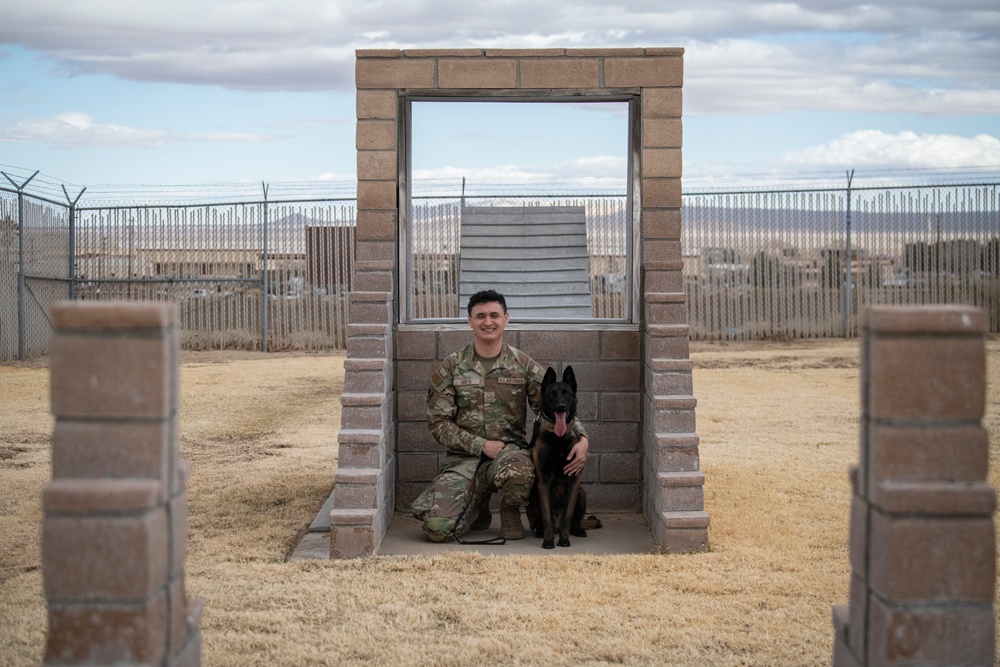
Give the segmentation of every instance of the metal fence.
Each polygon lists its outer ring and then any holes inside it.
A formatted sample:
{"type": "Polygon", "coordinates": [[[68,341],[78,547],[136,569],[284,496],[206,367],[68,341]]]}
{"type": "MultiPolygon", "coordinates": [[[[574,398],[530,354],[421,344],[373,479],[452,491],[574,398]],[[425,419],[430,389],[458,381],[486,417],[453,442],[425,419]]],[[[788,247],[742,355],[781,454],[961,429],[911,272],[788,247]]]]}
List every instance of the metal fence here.
{"type": "Polygon", "coordinates": [[[702,339],[741,339],[856,336],[858,315],[864,307],[876,304],[967,304],[985,309],[991,332],[1000,331],[1000,202],[997,184],[910,187],[850,188],[837,190],[685,194],[684,201],[682,247],[691,336],[702,339]]]}
{"type": "MultiPolygon", "coordinates": [[[[226,203],[81,206],[67,195],[65,203],[42,196],[11,180],[14,187],[0,186],[0,360],[46,354],[52,332],[47,310],[59,299],[171,300],[180,304],[183,347],[190,349],[341,349],[346,346],[347,301],[354,255],[354,199],[267,200],[267,187],[261,200],[226,203]]],[[[969,304],[985,309],[992,333],[1000,329],[1000,183],[988,184],[738,192],[684,193],[682,211],[682,249],[691,336],[696,339],[740,339],[854,336],[860,309],[871,304],[969,304]]],[[[416,199],[411,212],[407,286],[411,320],[459,317],[457,265],[462,204],[585,206],[594,318],[627,321],[631,316],[631,230],[626,196],[545,196],[463,199],[416,199]]]]}
{"type": "Polygon", "coordinates": [[[346,321],[354,248],[354,200],[266,201],[230,203],[83,207],[0,188],[0,359],[24,358],[47,353],[52,333],[49,307],[60,299],[173,301],[179,303],[182,344],[185,349],[246,349],[250,350],[339,349],[346,347],[346,321]]]}

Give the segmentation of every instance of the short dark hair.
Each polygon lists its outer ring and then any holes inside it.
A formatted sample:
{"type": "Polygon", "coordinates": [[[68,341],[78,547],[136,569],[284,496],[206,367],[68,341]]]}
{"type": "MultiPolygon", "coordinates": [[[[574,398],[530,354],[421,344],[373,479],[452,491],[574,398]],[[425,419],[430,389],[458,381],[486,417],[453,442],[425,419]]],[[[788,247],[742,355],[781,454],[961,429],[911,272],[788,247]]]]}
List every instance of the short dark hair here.
{"type": "Polygon", "coordinates": [[[471,316],[473,307],[480,304],[496,302],[500,304],[504,313],[507,313],[507,306],[504,296],[500,293],[491,289],[478,291],[470,297],[467,308],[468,315],[471,316]]]}

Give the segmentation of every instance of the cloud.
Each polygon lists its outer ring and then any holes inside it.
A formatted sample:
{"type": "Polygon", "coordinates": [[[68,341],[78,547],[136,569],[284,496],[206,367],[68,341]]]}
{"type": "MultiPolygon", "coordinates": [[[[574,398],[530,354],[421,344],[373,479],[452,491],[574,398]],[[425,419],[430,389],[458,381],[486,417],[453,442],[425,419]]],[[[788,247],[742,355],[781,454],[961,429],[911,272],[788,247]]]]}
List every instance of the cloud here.
{"type": "Polygon", "coordinates": [[[105,147],[158,148],[170,143],[185,142],[227,142],[268,141],[278,139],[277,135],[223,132],[205,133],[181,133],[158,129],[147,130],[115,124],[96,123],[90,115],[79,112],[65,112],[46,118],[31,118],[18,121],[6,127],[0,127],[0,142],[30,142],[46,144],[67,148],[90,147],[105,147]]]}
{"type": "Polygon", "coordinates": [[[1000,139],[986,134],[970,137],[943,134],[937,135],[925,134],[921,135],[908,131],[892,134],[874,130],[863,130],[849,133],[827,143],[787,153],[778,160],[785,165],[818,168],[828,167],[929,168],[1000,167],[1000,139]]]}
{"type": "Polygon", "coordinates": [[[545,3],[523,0],[483,3],[454,0],[388,0],[358,3],[307,0],[261,1],[148,0],[144,3],[36,0],[5,8],[0,40],[44,54],[60,72],[71,74],[99,72],[130,80],[212,85],[244,90],[352,90],[355,48],[502,48],[680,46],[686,49],[685,107],[688,114],[768,113],[803,109],[905,111],[933,114],[1000,114],[1000,39],[1000,10],[994,0],[888,0],[878,4],[807,0],[796,2],[747,2],[740,0],[706,0],[687,7],[655,1],[555,0],[545,3]]]}

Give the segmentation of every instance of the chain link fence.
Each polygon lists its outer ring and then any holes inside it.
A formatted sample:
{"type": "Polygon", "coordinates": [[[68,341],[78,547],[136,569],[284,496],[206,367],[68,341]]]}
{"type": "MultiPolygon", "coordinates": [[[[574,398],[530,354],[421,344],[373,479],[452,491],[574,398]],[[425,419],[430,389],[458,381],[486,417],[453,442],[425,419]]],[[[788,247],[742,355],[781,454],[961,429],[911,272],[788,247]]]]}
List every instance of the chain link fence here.
{"type": "MultiPolygon", "coordinates": [[[[0,191],[0,360],[45,355],[52,332],[48,309],[57,299],[118,300],[172,300],[180,305],[183,346],[187,349],[309,350],[346,348],[347,309],[354,255],[354,198],[277,201],[262,200],[225,203],[82,206],[41,196],[14,182],[0,191]]],[[[684,193],[681,250],[691,336],[695,339],[740,339],[854,336],[860,310],[870,304],[967,304],[985,309],[992,333],[1000,330],[1000,184],[684,193]]],[[[592,308],[595,319],[631,322],[633,230],[627,196],[509,196],[500,197],[415,198],[410,215],[407,266],[410,321],[461,318],[458,271],[462,206],[578,206],[585,207],[592,308]]]]}

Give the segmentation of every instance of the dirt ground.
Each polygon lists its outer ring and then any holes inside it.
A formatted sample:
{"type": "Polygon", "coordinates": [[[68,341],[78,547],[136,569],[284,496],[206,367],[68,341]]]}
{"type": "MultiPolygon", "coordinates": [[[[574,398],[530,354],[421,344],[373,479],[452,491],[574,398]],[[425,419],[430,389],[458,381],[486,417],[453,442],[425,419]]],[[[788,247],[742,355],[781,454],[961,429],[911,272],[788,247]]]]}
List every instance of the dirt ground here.
{"type": "MultiPolygon", "coordinates": [[[[829,665],[832,647],[831,605],[847,601],[848,465],[857,461],[858,381],[857,341],[799,341],[787,343],[693,344],[692,352],[706,509],[711,516],[710,553],[693,555],[489,557],[443,551],[435,557],[380,557],[355,561],[284,562],[333,487],[344,358],[337,354],[184,353],[181,374],[181,456],[191,463],[187,586],[189,595],[204,599],[204,665],[500,664],[505,665],[829,665]]],[[[43,360],[0,365],[0,665],[39,665],[45,645],[46,615],[40,571],[41,491],[50,476],[47,362],[43,360]]],[[[989,340],[987,427],[991,430],[991,483],[1000,481],[1000,339],[989,340]]]]}

